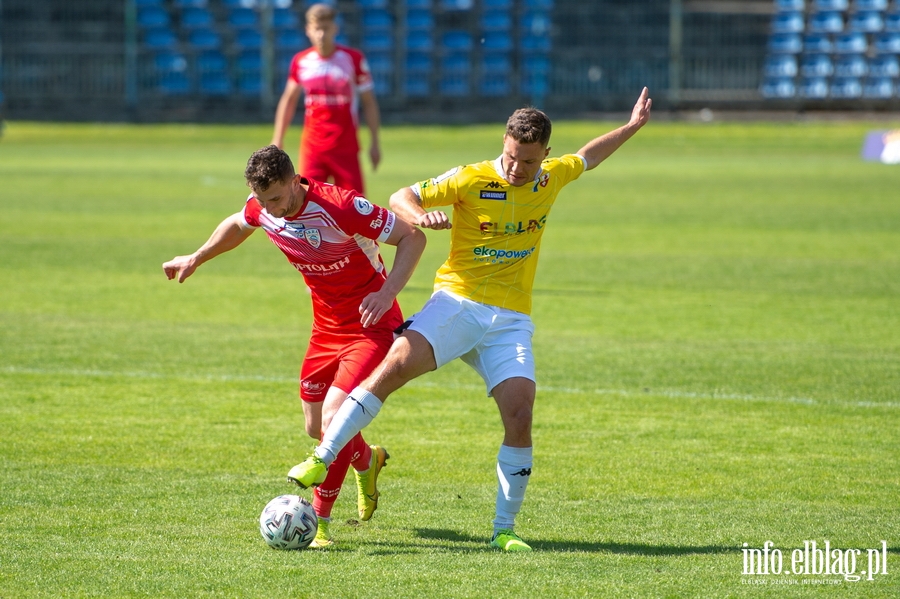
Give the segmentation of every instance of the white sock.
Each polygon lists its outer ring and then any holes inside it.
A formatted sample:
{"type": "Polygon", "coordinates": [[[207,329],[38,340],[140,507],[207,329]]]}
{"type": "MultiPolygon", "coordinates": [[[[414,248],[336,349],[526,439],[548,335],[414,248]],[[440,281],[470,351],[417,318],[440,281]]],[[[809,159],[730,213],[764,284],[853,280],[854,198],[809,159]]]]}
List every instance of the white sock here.
{"type": "Polygon", "coordinates": [[[533,447],[517,448],[501,445],[497,459],[498,490],[496,504],[496,516],[493,523],[495,533],[500,529],[513,529],[515,518],[520,510],[524,498],[527,485],[530,478],[533,461],[533,447]]]}
{"type": "Polygon", "coordinates": [[[341,449],[349,443],[351,439],[373,420],[382,406],[381,400],[367,390],[357,387],[350,394],[340,407],[327,428],[319,445],[313,452],[329,466],[336,458],[341,449]]]}

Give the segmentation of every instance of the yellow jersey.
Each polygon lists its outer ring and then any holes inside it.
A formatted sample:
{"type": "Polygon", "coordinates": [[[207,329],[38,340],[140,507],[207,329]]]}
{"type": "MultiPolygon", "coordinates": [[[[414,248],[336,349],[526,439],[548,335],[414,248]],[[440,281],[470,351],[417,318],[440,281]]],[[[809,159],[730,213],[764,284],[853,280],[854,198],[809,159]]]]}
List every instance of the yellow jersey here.
{"type": "Polygon", "coordinates": [[[453,206],[449,257],[436,273],[435,290],[445,290],[478,302],[530,314],[532,302],[532,291],[542,235],[552,206],[562,188],[584,172],[586,164],[582,156],[568,154],[561,157],[545,159],[535,179],[526,185],[514,187],[504,179],[500,156],[494,160],[454,168],[438,177],[419,182],[412,187],[426,209],[441,206],[453,206]]]}

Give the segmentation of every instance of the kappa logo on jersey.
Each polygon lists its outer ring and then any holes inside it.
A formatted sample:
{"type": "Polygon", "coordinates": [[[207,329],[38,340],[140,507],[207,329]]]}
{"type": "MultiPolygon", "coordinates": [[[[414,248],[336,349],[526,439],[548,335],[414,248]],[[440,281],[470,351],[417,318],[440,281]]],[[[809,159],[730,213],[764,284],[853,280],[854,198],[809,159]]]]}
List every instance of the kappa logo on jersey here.
{"type": "Polygon", "coordinates": [[[309,244],[316,248],[320,247],[321,243],[321,235],[319,229],[307,229],[302,233],[309,244]]]}
{"type": "Polygon", "coordinates": [[[550,174],[549,172],[544,172],[536,182],[532,192],[538,192],[538,186],[545,188],[549,182],[550,174]]]}
{"type": "Polygon", "coordinates": [[[486,185],[487,188],[492,189],[499,189],[503,187],[504,186],[500,183],[496,181],[492,181],[487,184],[486,185]]]}
{"type": "Polygon", "coordinates": [[[373,212],[374,208],[373,204],[369,202],[369,201],[362,197],[355,197],[354,200],[354,204],[356,209],[361,215],[365,216],[370,214],[373,212]]]}

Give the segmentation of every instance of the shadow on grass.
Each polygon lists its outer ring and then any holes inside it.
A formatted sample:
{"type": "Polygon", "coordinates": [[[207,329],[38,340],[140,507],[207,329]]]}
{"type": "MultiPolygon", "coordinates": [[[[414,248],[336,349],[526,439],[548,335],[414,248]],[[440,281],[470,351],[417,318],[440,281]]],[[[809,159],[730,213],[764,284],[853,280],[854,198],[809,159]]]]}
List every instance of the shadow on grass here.
{"type": "MultiPolygon", "coordinates": [[[[648,556],[673,556],[707,554],[740,553],[741,549],[737,547],[719,546],[692,546],[658,545],[600,542],[541,541],[527,540],[534,549],[544,551],[606,553],[648,556]]],[[[482,544],[484,549],[489,549],[486,538],[473,536],[445,529],[416,528],[415,533],[418,538],[457,543],[473,543],[482,544]]],[[[465,550],[472,550],[468,546],[465,550]]]]}

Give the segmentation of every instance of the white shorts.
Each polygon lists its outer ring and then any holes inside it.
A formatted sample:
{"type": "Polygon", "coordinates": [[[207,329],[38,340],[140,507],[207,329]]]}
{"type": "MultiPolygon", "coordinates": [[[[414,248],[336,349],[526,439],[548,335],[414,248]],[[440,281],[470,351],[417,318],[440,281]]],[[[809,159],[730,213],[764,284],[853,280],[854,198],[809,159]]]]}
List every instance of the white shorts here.
{"type": "Polygon", "coordinates": [[[523,377],[535,382],[535,369],[532,349],[533,323],[528,315],[518,312],[476,302],[443,290],[434,293],[419,312],[410,318],[411,322],[408,328],[422,334],[432,347],[437,366],[440,367],[456,358],[460,358],[478,372],[486,383],[488,396],[499,383],[514,377],[523,377]]]}

